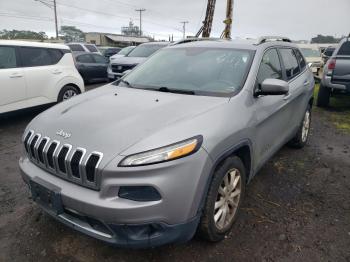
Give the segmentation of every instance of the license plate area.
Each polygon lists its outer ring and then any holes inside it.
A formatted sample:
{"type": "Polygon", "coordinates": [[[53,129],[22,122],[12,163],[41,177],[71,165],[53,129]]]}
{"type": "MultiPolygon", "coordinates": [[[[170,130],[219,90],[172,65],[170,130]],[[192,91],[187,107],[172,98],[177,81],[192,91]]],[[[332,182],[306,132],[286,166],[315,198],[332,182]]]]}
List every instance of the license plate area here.
{"type": "Polygon", "coordinates": [[[41,206],[49,212],[53,213],[56,215],[63,213],[63,207],[61,199],[60,188],[59,188],[40,179],[36,178],[32,179],[34,180],[30,180],[30,187],[32,195],[32,199],[41,206]]]}

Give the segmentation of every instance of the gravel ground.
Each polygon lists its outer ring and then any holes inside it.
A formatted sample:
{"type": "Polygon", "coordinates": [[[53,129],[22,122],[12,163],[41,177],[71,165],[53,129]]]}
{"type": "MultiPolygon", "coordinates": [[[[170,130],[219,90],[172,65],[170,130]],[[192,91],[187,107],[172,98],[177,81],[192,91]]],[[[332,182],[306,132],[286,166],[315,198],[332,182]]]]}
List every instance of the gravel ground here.
{"type": "Polygon", "coordinates": [[[134,250],[118,249],[69,229],[44,213],[31,201],[28,190],[19,175],[18,160],[22,151],[21,136],[25,126],[42,110],[36,110],[0,118],[0,261],[166,261],[325,261],[350,262],[350,135],[336,129],[331,122],[329,111],[313,109],[313,123],[309,143],[303,150],[296,150],[285,147],[279,151],[271,161],[267,163],[248,186],[246,198],[240,215],[234,226],[231,234],[222,243],[212,244],[196,238],[186,244],[172,245],[146,250],[134,250]]]}

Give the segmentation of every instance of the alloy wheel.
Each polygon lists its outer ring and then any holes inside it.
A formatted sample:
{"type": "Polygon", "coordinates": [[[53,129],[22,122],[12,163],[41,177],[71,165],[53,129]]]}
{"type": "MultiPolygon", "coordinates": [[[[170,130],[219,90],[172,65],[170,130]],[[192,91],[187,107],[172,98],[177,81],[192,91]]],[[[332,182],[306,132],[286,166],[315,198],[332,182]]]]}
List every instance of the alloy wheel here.
{"type": "Polygon", "coordinates": [[[68,89],[70,90],[65,91],[63,95],[63,100],[67,100],[73,97],[74,96],[78,95],[77,94],[74,90],[68,89]]]}
{"type": "Polygon", "coordinates": [[[215,202],[214,211],[214,221],[215,225],[219,230],[223,230],[231,225],[237,211],[242,189],[242,185],[241,178],[239,170],[234,168],[227,172],[222,181],[219,187],[218,192],[217,198],[215,202]]]}

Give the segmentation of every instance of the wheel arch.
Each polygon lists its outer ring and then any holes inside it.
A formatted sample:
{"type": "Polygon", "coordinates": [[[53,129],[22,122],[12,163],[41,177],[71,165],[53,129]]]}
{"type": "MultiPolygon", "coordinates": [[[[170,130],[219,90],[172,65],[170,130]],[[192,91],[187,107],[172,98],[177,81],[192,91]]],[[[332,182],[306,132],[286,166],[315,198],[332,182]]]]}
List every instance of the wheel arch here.
{"type": "Polygon", "coordinates": [[[204,190],[202,194],[201,200],[198,211],[199,215],[201,213],[205,204],[207,194],[215,172],[220,165],[229,157],[235,156],[239,157],[242,161],[245,168],[246,174],[246,183],[248,183],[253,176],[253,157],[252,144],[250,140],[244,140],[224,152],[215,159],[214,159],[212,167],[210,171],[208,179],[204,190]]]}

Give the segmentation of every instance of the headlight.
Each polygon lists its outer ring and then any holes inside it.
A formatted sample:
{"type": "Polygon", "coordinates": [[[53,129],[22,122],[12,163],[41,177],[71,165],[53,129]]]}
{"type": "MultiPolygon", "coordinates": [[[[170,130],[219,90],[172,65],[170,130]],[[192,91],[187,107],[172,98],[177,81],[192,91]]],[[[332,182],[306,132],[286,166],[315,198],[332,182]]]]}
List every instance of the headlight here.
{"type": "Polygon", "coordinates": [[[120,162],[119,166],[123,167],[132,166],[140,166],[154,164],[173,160],[181,158],[197,152],[201,145],[203,140],[202,136],[197,136],[171,145],[170,145],[152,150],[131,155],[125,158],[120,162]]]}

